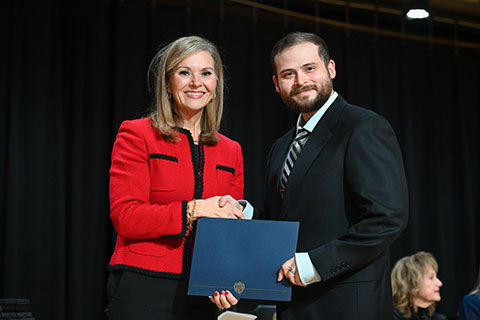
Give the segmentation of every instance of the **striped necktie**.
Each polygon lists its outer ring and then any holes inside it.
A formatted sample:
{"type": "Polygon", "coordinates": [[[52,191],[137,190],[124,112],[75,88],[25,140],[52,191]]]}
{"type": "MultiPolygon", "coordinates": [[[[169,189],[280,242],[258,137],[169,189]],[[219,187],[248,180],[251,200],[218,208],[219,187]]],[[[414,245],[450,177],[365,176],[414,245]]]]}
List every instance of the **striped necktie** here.
{"type": "Polygon", "coordinates": [[[284,193],[288,178],[296,160],[301,151],[305,144],[308,139],[310,132],[305,129],[301,128],[298,132],[295,138],[291,144],[283,169],[281,178],[280,183],[280,192],[283,198],[283,193],[284,193]]]}

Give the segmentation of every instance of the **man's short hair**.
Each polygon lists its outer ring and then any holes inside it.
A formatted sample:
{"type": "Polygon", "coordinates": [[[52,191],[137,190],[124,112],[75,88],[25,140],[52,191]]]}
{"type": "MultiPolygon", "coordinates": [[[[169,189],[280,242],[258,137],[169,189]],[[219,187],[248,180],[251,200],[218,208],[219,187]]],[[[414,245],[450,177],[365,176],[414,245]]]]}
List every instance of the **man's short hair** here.
{"type": "Polygon", "coordinates": [[[284,50],[299,44],[307,42],[313,43],[313,44],[318,46],[318,51],[319,55],[323,60],[326,67],[330,60],[328,48],[324,40],[316,34],[303,32],[293,32],[288,34],[277,42],[274,46],[271,53],[271,63],[273,70],[274,74],[276,74],[275,57],[284,50]]]}

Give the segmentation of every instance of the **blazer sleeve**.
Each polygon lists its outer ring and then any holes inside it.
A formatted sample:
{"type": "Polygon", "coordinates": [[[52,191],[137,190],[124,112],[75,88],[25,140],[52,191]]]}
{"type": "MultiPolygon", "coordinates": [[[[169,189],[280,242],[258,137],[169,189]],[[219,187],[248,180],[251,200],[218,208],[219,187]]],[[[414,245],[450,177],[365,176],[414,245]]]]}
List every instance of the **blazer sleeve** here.
{"type": "Polygon", "coordinates": [[[231,182],[230,187],[229,193],[234,199],[238,200],[243,199],[244,193],[244,175],[243,160],[243,156],[240,144],[234,141],[235,167],[234,176],[231,182]]]}
{"type": "Polygon", "coordinates": [[[166,204],[154,204],[149,202],[150,194],[150,179],[148,161],[147,143],[144,134],[146,128],[137,121],[124,121],[120,128],[112,152],[112,161],[110,171],[110,216],[117,233],[125,238],[136,239],[158,238],[163,236],[176,237],[184,237],[187,231],[186,202],[176,201],[166,204]]]}
{"type": "Polygon", "coordinates": [[[345,192],[350,199],[345,205],[346,214],[354,215],[353,222],[343,235],[309,252],[312,262],[324,281],[350,270],[360,268],[369,263],[385,251],[406,225],[408,217],[408,193],[401,153],[393,130],[388,122],[381,116],[375,115],[362,120],[353,130],[348,138],[345,152],[344,165],[344,174],[345,192]]]}

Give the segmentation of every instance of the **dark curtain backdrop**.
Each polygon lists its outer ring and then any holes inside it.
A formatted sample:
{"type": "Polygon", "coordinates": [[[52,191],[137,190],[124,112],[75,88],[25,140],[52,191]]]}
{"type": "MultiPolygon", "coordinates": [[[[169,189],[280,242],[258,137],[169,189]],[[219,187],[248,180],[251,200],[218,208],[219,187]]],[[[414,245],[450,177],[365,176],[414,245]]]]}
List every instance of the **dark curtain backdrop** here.
{"type": "Polygon", "coordinates": [[[0,55],[0,298],[30,298],[34,315],[41,320],[102,319],[105,306],[106,269],[114,241],[114,232],[109,219],[108,174],[111,148],[121,121],[140,117],[148,112],[151,99],[148,89],[146,75],[149,62],[160,45],[186,34],[203,35],[217,44],[222,52],[227,69],[228,87],[223,132],[242,143],[245,161],[245,196],[255,205],[261,205],[264,168],[268,151],[274,140],[294,124],[297,115],[287,112],[272,84],[269,52],[274,43],[289,30],[319,31],[329,45],[338,73],[334,86],[349,102],[375,110],[391,122],[397,134],[403,153],[410,193],[410,217],[408,227],[390,249],[392,264],[400,257],[422,250],[431,251],[440,264],[439,277],[443,280],[442,300],[437,307],[442,313],[455,314],[460,300],[473,286],[480,260],[479,175],[480,66],[479,51],[382,37],[352,32],[347,38],[345,31],[324,26],[316,26],[290,19],[286,25],[283,18],[258,11],[255,17],[251,8],[219,0],[202,1],[203,7],[157,1],[156,6],[147,1],[27,1],[1,1],[0,28],[2,43],[0,55]],[[217,11],[223,2],[224,12],[217,11]]]}

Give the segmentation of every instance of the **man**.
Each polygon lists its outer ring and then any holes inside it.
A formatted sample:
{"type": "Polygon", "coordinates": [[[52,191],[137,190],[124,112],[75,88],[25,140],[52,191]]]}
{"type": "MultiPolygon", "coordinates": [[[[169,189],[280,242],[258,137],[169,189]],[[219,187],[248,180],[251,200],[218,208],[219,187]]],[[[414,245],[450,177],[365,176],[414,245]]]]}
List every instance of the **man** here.
{"type": "MultiPolygon", "coordinates": [[[[275,142],[270,151],[266,171],[266,192],[263,211],[254,212],[257,218],[275,220],[300,221],[300,227],[296,254],[281,266],[277,280],[288,279],[293,285],[292,301],[277,304],[277,320],[306,320],[310,319],[331,320],[380,320],[393,319],[388,247],[405,227],[408,217],[408,194],[401,153],[393,130],[385,119],[374,112],[349,104],[333,90],[332,79],[336,77],[335,62],[330,59],[327,47],[323,40],[315,34],[298,32],[289,34],[275,44],[271,56],[274,73],[273,80],[276,90],[288,107],[300,113],[296,126],[275,142]]],[[[238,302],[235,298],[221,295],[211,299],[220,308],[228,308],[238,302]]],[[[222,196],[220,206],[232,200],[222,196]]],[[[245,216],[251,215],[247,204],[245,216]]]]}
{"type": "Polygon", "coordinates": [[[297,254],[283,264],[278,275],[279,281],[286,277],[294,285],[291,303],[279,303],[277,310],[277,319],[380,320],[393,319],[391,296],[390,271],[388,247],[406,225],[408,217],[408,194],[401,153],[393,130],[385,119],[373,112],[347,103],[340,95],[333,90],[332,81],[336,76],[335,63],[330,59],[327,47],[323,40],[313,33],[290,33],[277,42],[272,51],[271,59],[274,72],[273,81],[286,106],[300,113],[296,126],[275,142],[270,151],[266,173],[267,181],[264,210],[257,214],[263,219],[300,221],[297,254]],[[296,138],[298,131],[306,131],[296,138]]]}

